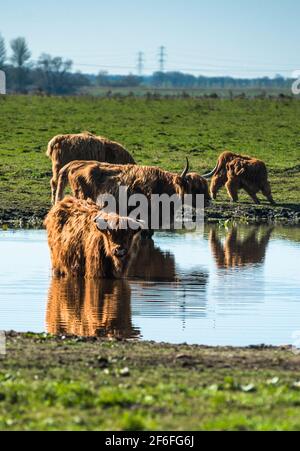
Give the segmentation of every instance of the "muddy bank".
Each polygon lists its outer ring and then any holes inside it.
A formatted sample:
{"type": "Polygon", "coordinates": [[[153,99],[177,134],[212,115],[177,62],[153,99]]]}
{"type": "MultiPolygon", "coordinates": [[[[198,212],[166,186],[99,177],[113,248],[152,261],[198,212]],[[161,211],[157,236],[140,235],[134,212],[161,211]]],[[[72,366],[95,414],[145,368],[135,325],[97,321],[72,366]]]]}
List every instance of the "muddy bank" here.
{"type": "Polygon", "coordinates": [[[196,368],[251,369],[255,367],[282,370],[299,371],[300,365],[300,353],[294,352],[292,346],[284,345],[280,347],[275,347],[263,345],[244,347],[213,347],[187,344],[175,345],[165,343],[147,342],[132,340],[127,340],[62,336],[57,337],[46,334],[20,333],[11,331],[6,333],[8,358],[19,358],[19,362],[24,362],[27,356],[31,355],[30,364],[46,368],[49,364],[53,365],[58,364],[68,365],[73,362],[90,362],[91,366],[109,367],[120,360],[141,368],[151,366],[156,367],[163,365],[174,368],[196,368]]]}
{"type": "Polygon", "coordinates": [[[43,228],[43,222],[48,212],[48,208],[32,208],[32,210],[26,209],[7,209],[5,210],[0,208],[0,228],[30,229],[39,229],[43,228]]]}
{"type": "Polygon", "coordinates": [[[277,223],[291,225],[296,225],[300,224],[300,204],[271,206],[267,204],[258,205],[240,204],[219,204],[217,203],[210,208],[206,210],[206,216],[205,218],[207,222],[215,223],[229,220],[233,220],[237,222],[242,222],[254,224],[275,224],[277,223]]]}
{"type": "MultiPolygon", "coordinates": [[[[217,223],[232,220],[236,222],[255,224],[273,224],[300,225],[300,204],[271,206],[265,204],[256,206],[242,203],[234,205],[226,203],[217,203],[205,210],[205,223],[217,223]]],[[[4,210],[0,208],[0,227],[5,228],[39,229],[43,227],[43,221],[48,212],[48,208],[33,208],[32,210],[24,209],[17,209],[4,210]]]]}

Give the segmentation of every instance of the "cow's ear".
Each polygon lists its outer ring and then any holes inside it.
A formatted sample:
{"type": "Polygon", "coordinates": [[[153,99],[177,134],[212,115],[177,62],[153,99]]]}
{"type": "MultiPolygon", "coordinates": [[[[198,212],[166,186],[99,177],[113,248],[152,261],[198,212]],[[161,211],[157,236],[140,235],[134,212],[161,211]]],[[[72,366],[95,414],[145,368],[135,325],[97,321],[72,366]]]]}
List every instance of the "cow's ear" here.
{"type": "Polygon", "coordinates": [[[104,219],[102,215],[99,215],[94,218],[94,221],[97,227],[100,231],[107,231],[108,227],[108,222],[104,219]]]}

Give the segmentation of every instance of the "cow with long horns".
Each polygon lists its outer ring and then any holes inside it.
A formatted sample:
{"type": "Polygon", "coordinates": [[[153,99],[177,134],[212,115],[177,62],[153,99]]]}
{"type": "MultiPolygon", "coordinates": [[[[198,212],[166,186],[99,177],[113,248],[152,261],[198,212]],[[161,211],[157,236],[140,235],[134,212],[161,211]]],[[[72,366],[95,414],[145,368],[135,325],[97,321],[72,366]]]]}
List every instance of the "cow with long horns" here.
{"type": "Polygon", "coordinates": [[[177,174],[166,171],[156,167],[129,165],[114,165],[96,162],[78,161],[72,162],[67,165],[60,171],[57,191],[56,202],[59,202],[63,197],[66,186],[69,183],[74,196],[78,198],[85,199],[91,198],[95,203],[101,195],[110,194],[117,200],[119,197],[120,187],[126,187],[128,199],[131,195],[140,194],[144,195],[150,203],[152,195],[167,195],[170,197],[176,195],[182,200],[186,194],[192,195],[192,206],[196,208],[196,195],[204,195],[205,205],[209,204],[210,200],[208,184],[204,178],[195,173],[189,173],[189,162],[187,159],[187,165],[181,174],[177,174]]]}

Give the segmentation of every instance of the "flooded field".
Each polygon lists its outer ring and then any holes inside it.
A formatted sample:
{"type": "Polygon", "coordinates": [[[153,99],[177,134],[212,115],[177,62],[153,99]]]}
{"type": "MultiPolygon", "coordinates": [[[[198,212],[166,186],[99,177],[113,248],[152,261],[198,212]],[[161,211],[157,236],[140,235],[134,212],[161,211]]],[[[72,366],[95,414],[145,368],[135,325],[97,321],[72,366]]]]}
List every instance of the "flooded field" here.
{"type": "Polygon", "coordinates": [[[144,241],[137,261],[132,268],[127,281],[86,281],[70,279],[52,279],[48,247],[45,231],[34,231],[0,232],[0,330],[15,330],[21,332],[47,332],[55,334],[133,338],[178,343],[243,346],[253,344],[292,344],[295,340],[295,333],[300,333],[300,228],[289,228],[240,226],[231,229],[207,227],[204,234],[191,234],[159,233],[154,236],[154,241],[144,241]]]}

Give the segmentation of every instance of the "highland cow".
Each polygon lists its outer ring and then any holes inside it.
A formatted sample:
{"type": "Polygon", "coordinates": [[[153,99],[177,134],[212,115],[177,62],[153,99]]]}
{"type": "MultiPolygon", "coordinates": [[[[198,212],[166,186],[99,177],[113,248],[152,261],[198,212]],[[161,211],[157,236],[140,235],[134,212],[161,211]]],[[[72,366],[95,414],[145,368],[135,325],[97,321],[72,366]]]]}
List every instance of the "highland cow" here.
{"type": "Polygon", "coordinates": [[[96,136],[90,133],[86,132],[85,133],[70,135],[59,135],[53,138],[48,144],[47,155],[52,161],[53,176],[51,180],[52,200],[53,204],[55,200],[59,171],[68,163],[75,160],[85,160],[89,161],[93,160],[101,162],[105,162],[115,164],[135,164],[134,160],[127,150],[119,143],[111,141],[106,138],[100,136],[96,136]]]}
{"type": "Polygon", "coordinates": [[[239,155],[229,152],[224,152],[219,158],[216,168],[210,173],[202,176],[207,179],[212,178],[211,187],[210,189],[212,198],[216,200],[218,191],[224,186],[226,187],[230,199],[234,202],[238,202],[238,191],[242,189],[246,191],[256,204],[260,203],[256,193],[261,192],[269,201],[273,206],[275,203],[271,191],[271,187],[268,178],[268,172],[264,162],[248,156],[239,155]]]}
{"type": "Polygon", "coordinates": [[[48,241],[51,253],[52,264],[55,276],[80,276],[88,278],[101,278],[118,279],[126,275],[130,263],[138,250],[142,223],[128,218],[122,218],[115,214],[107,214],[100,210],[98,206],[91,201],[82,201],[67,196],[63,201],[52,208],[45,221],[48,234],[48,241]]]}
{"type": "Polygon", "coordinates": [[[272,205],[276,205],[272,195],[271,188],[268,178],[268,172],[265,163],[257,159],[245,160],[238,158],[227,164],[227,176],[226,189],[232,201],[237,203],[238,199],[238,191],[241,189],[245,190],[253,200],[255,204],[260,204],[260,201],[257,196],[260,191],[265,196],[272,205]]]}
{"type": "MultiPolygon", "coordinates": [[[[194,173],[189,174],[189,165],[188,163],[181,175],[168,172],[158,168],[154,167],[130,165],[112,165],[95,162],[76,161],[70,163],[60,171],[57,193],[56,202],[60,201],[63,197],[65,188],[69,183],[75,197],[84,199],[91,198],[94,202],[98,201],[99,196],[108,194],[112,195],[117,202],[116,208],[119,207],[118,201],[120,192],[120,187],[126,187],[127,191],[126,194],[127,198],[136,194],[141,194],[145,196],[148,202],[148,215],[151,216],[151,203],[154,195],[168,195],[170,200],[174,196],[178,198],[179,202],[183,202],[185,195],[191,195],[192,199],[192,207],[196,208],[197,204],[197,200],[196,195],[204,195],[205,205],[209,205],[210,199],[208,185],[205,179],[194,173]]],[[[162,214],[158,211],[157,217],[161,218],[162,214]]],[[[175,213],[171,213],[172,219],[175,213]]]]}

